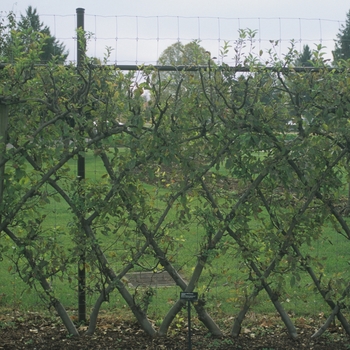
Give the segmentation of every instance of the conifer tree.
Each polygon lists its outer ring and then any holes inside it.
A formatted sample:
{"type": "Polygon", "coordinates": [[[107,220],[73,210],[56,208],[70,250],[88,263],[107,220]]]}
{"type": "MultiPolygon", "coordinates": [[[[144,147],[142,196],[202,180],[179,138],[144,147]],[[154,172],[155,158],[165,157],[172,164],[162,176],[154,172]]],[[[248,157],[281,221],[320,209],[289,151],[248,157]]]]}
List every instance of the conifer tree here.
{"type": "Polygon", "coordinates": [[[303,46],[303,51],[300,53],[295,63],[296,66],[301,67],[312,67],[312,53],[308,44],[303,46]]]}
{"type": "Polygon", "coordinates": [[[68,55],[64,45],[55,38],[55,36],[51,35],[50,28],[41,21],[36,9],[29,6],[24,15],[21,15],[19,21],[13,12],[9,12],[6,16],[1,17],[0,22],[0,62],[12,62],[24,52],[29,52],[31,47],[44,39],[44,45],[40,49],[40,53],[39,58],[41,63],[46,63],[56,56],[57,63],[64,63],[68,55]]]}
{"type": "Polygon", "coordinates": [[[17,29],[25,34],[23,36],[24,44],[29,44],[33,37],[31,34],[36,33],[45,37],[45,44],[43,48],[43,52],[40,54],[40,58],[43,64],[52,59],[53,56],[56,56],[60,62],[64,62],[68,55],[65,50],[65,46],[61,43],[53,36],[51,34],[49,27],[44,25],[41,21],[36,9],[29,6],[26,11],[25,15],[21,15],[21,19],[18,23],[17,29]]]}
{"type": "Polygon", "coordinates": [[[337,38],[335,46],[335,49],[333,53],[335,62],[342,59],[349,59],[350,57],[350,10],[349,10],[346,16],[346,20],[345,25],[343,24],[340,29],[338,35],[337,33],[337,38]]]}

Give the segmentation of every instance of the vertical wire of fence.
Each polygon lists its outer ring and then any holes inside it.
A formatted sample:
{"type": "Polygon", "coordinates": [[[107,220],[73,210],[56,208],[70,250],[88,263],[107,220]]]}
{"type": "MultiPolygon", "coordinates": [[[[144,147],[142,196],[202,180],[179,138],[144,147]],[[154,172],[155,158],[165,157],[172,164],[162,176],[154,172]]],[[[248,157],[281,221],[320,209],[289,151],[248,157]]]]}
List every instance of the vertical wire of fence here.
{"type": "MultiPolygon", "coordinates": [[[[280,56],[284,54],[287,46],[292,39],[296,38],[301,51],[303,44],[316,43],[331,47],[341,22],[322,19],[312,19],[302,18],[288,19],[288,21],[294,20],[294,26],[298,29],[287,37],[283,25],[287,19],[277,18],[268,19],[264,18],[251,19],[237,18],[224,18],[210,17],[204,18],[196,17],[162,16],[147,17],[137,16],[110,16],[86,15],[87,23],[85,30],[90,31],[92,27],[94,31],[93,41],[94,40],[93,48],[88,49],[87,55],[102,58],[106,46],[114,47],[115,51],[113,63],[120,64],[132,62],[136,65],[143,63],[156,64],[160,54],[165,48],[177,41],[189,42],[197,38],[204,47],[220,56],[220,49],[224,41],[234,43],[237,39],[237,33],[226,29],[234,23],[236,28],[241,28],[244,22],[244,28],[257,28],[258,32],[256,39],[258,50],[268,50],[271,39],[280,42],[278,50],[280,56]],[[129,34],[125,27],[131,18],[135,21],[134,34],[129,34]],[[103,21],[114,22],[115,35],[111,36],[109,29],[104,26],[103,21]],[[144,23],[152,23],[155,34],[148,34],[146,30],[142,30],[144,23]],[[167,34],[162,36],[162,28],[168,20],[173,24],[173,28],[166,30],[167,34]],[[274,33],[269,33],[267,22],[272,23],[279,29],[274,33]],[[216,28],[215,34],[210,36],[205,28],[216,28]],[[152,52],[146,49],[148,44],[152,43],[156,49],[152,52]],[[332,31],[325,33],[325,27],[332,27],[332,31]],[[312,33],[309,37],[302,37],[308,31],[312,33]],[[186,20],[186,26],[181,26],[182,20],[186,20]]],[[[75,55],[79,50],[74,48],[77,40],[74,31],[69,34],[61,34],[60,29],[62,28],[61,17],[52,14],[54,33],[58,40],[65,42],[66,38],[74,42],[68,60],[75,61],[75,55]]],[[[17,305],[20,301],[17,281],[17,277],[13,274],[13,306],[17,305]]],[[[216,280],[213,295],[219,299],[219,288],[216,280]]],[[[316,300],[314,300],[314,312],[316,318],[318,308],[316,300]]],[[[227,63],[230,63],[234,52],[229,52],[227,63]]],[[[189,260],[193,253],[189,248],[187,254],[189,260]]],[[[98,171],[95,164],[94,174],[96,179],[98,171]]],[[[200,243],[197,231],[197,252],[200,243]]],[[[218,267],[214,266],[215,273],[219,275],[218,267]]],[[[177,298],[179,288],[175,287],[175,293],[177,298]]],[[[156,303],[161,302],[156,295],[156,303]]],[[[66,42],[67,47],[70,47],[70,43],[66,42]]]]}
{"type": "MultiPolygon", "coordinates": [[[[302,50],[303,45],[308,44],[312,50],[316,44],[322,44],[325,48],[326,54],[331,58],[334,42],[341,26],[346,21],[317,18],[299,18],[267,17],[249,18],[240,17],[158,16],[129,16],[121,14],[113,14],[106,16],[95,14],[89,14],[88,9],[85,15],[86,31],[92,33],[92,41],[88,47],[88,56],[92,56],[102,60],[106,51],[106,47],[112,48],[114,52],[109,63],[120,64],[156,64],[161,53],[170,45],[179,41],[185,44],[194,40],[199,40],[202,46],[214,56],[219,57],[220,49],[225,41],[233,46],[238,37],[238,30],[248,28],[256,31],[255,44],[255,53],[265,52],[271,48],[271,42],[278,41],[277,51],[280,56],[286,53],[292,39],[298,44],[297,49],[302,50]]],[[[69,53],[67,62],[76,62],[76,35],[74,22],[68,23],[71,19],[76,21],[76,14],[59,15],[55,14],[43,14],[40,19],[51,29],[56,39],[63,43],[69,53]]],[[[226,64],[232,64],[234,55],[233,47],[226,58],[226,64]]],[[[0,17],[4,17],[6,13],[1,13],[0,17]]]]}

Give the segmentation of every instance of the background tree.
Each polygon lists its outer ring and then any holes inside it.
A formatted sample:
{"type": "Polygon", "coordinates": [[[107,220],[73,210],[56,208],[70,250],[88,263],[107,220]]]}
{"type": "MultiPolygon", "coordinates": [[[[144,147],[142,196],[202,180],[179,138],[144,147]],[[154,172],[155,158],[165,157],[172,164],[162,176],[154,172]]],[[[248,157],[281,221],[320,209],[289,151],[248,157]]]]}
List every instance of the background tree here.
{"type": "Polygon", "coordinates": [[[0,29],[2,33],[2,39],[0,45],[0,55],[3,56],[2,60],[11,62],[15,57],[24,52],[29,51],[31,46],[35,46],[38,42],[42,42],[39,55],[39,61],[42,63],[47,63],[54,57],[56,57],[57,62],[62,63],[66,60],[68,53],[65,48],[64,44],[59,42],[51,33],[49,27],[44,25],[41,21],[36,9],[29,6],[26,11],[25,15],[20,15],[20,19],[17,23],[14,15],[10,12],[8,16],[8,24],[3,24],[0,29]],[[17,36],[15,41],[14,32],[19,32],[21,36],[17,36]]]}
{"type": "MultiPolygon", "coordinates": [[[[337,33],[337,38],[335,46],[335,50],[333,52],[334,60],[334,64],[339,65],[339,60],[348,60],[350,57],[350,9],[346,15],[346,19],[345,24],[346,25],[342,24],[338,34],[337,33]]],[[[348,215],[350,212],[350,181],[348,187],[348,194],[347,207],[345,211],[348,215]]],[[[347,160],[345,165],[350,175],[350,158],[348,155],[347,160]]]]}
{"type": "Polygon", "coordinates": [[[11,32],[15,29],[17,24],[15,15],[12,11],[7,14],[7,16],[2,16],[0,20],[0,62],[10,61],[14,61],[13,60],[12,44],[11,46],[12,39],[11,32]]]}
{"type": "Polygon", "coordinates": [[[302,52],[299,55],[295,62],[295,66],[298,67],[312,67],[313,65],[312,61],[311,63],[312,57],[312,53],[310,49],[309,45],[304,45],[303,48],[302,52]]]}
{"type": "Polygon", "coordinates": [[[158,62],[159,65],[165,65],[178,66],[183,65],[187,66],[200,65],[207,65],[210,58],[210,53],[200,46],[199,41],[193,41],[185,45],[184,46],[181,42],[177,42],[166,48],[160,56],[158,62]]]}
{"type": "MultiPolygon", "coordinates": [[[[199,41],[194,41],[184,45],[180,42],[174,43],[163,51],[158,60],[158,65],[175,67],[182,66],[190,67],[192,66],[207,65],[211,62],[210,53],[205,50],[199,43],[199,41]]],[[[153,76],[153,82],[162,81],[162,85],[167,84],[167,91],[171,93],[173,96],[177,95],[186,90],[182,88],[189,80],[195,77],[198,79],[199,75],[195,72],[177,71],[170,72],[160,72],[156,75],[153,76]]]]}
{"type": "Polygon", "coordinates": [[[32,36],[29,34],[36,33],[44,36],[44,43],[42,51],[40,54],[40,59],[43,63],[47,62],[53,58],[53,56],[58,57],[58,62],[64,62],[68,55],[65,49],[65,46],[61,43],[53,36],[51,34],[49,27],[44,25],[41,21],[36,9],[29,6],[27,10],[25,15],[21,15],[21,19],[18,24],[18,30],[26,34],[24,36],[24,44],[27,45],[32,42],[32,36]]]}
{"type": "Polygon", "coordinates": [[[334,61],[336,62],[341,59],[349,59],[350,57],[350,9],[346,15],[346,20],[345,24],[346,25],[342,24],[338,34],[337,33],[337,38],[335,46],[335,50],[333,52],[334,57],[334,61]]]}

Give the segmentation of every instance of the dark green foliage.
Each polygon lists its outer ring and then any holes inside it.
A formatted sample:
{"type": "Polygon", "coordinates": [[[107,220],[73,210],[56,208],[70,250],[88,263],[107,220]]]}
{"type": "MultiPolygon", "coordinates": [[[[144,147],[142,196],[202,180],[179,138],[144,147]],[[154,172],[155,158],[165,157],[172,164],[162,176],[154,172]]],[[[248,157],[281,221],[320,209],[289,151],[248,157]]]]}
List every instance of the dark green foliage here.
{"type": "Polygon", "coordinates": [[[164,65],[179,66],[184,65],[188,66],[199,65],[204,65],[208,64],[208,60],[211,58],[209,53],[204,48],[199,45],[199,42],[194,41],[184,45],[180,42],[177,42],[167,48],[161,55],[158,60],[158,65],[164,65]]]}
{"type": "Polygon", "coordinates": [[[303,46],[303,51],[298,55],[300,56],[296,59],[295,66],[298,67],[311,67],[313,66],[312,59],[312,53],[308,44],[303,46]]]}
{"type": "Polygon", "coordinates": [[[41,21],[36,9],[29,6],[26,11],[25,15],[21,15],[20,19],[17,23],[13,14],[9,12],[8,19],[8,24],[4,22],[0,30],[3,39],[0,43],[0,57],[3,56],[1,60],[6,62],[12,62],[19,55],[34,48],[40,51],[38,59],[42,63],[46,63],[55,58],[58,63],[64,63],[68,55],[63,44],[58,41],[51,33],[49,27],[44,25],[41,21]],[[41,43],[40,47],[37,46],[39,42],[41,43]]]}
{"type": "Polygon", "coordinates": [[[345,60],[350,58],[350,9],[349,11],[346,15],[346,20],[345,25],[342,25],[337,36],[337,38],[334,52],[334,58],[335,62],[336,62],[343,59],[345,60]]]}

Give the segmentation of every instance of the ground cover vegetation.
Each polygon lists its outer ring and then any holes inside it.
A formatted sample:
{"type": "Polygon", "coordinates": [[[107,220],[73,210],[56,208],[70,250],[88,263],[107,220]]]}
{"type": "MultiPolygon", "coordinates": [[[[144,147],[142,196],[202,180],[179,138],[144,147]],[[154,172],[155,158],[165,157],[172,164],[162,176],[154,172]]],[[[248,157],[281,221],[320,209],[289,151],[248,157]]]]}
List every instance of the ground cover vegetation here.
{"type": "MultiPolygon", "coordinates": [[[[293,46],[282,61],[271,50],[268,61],[263,65],[251,54],[244,55],[242,48],[251,42],[254,31],[241,31],[235,48],[237,65],[235,70],[224,63],[229,43],[223,46],[219,65],[207,57],[207,67],[196,71],[179,71],[167,76],[150,67],[144,67],[137,73],[125,73],[86,57],[80,67],[62,65],[53,58],[46,66],[40,65],[40,54],[45,45],[45,36],[39,38],[24,52],[19,34],[11,30],[12,52],[20,53],[11,64],[3,64],[0,71],[0,152],[0,254],[7,272],[16,273],[29,291],[40,297],[41,303],[56,313],[69,335],[94,335],[101,306],[109,300],[127,308],[141,329],[149,336],[165,336],[174,325],[183,325],[183,301],[179,299],[179,291],[199,291],[199,301],[192,303],[198,320],[212,336],[222,336],[224,331],[237,338],[249,311],[257,302],[264,311],[276,312],[290,338],[298,339],[298,326],[288,299],[311,304],[317,298],[323,316],[312,335],[315,340],[337,321],[342,330],[348,335],[349,280],[347,246],[350,235],[347,216],[348,206],[346,187],[349,181],[349,62],[339,60],[336,71],[329,68],[319,45],[312,53],[312,68],[303,71],[294,69],[294,63],[300,56],[293,46]],[[90,295],[91,312],[85,325],[77,324],[70,310],[71,302],[68,298],[77,284],[76,267],[87,269],[87,280],[84,289],[90,295]],[[126,276],[130,271],[168,272],[176,286],[172,289],[132,288],[126,276]],[[76,162],[79,157],[85,158],[88,171],[84,178],[76,177],[76,162]],[[230,324],[223,325],[222,317],[230,314],[230,324]]],[[[201,62],[205,54],[194,41],[194,62],[201,62]]],[[[79,41],[85,45],[85,34],[78,30],[79,41]]],[[[117,307],[119,315],[126,312],[117,307]]]]}

